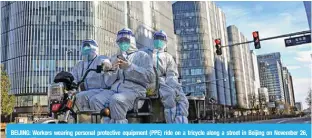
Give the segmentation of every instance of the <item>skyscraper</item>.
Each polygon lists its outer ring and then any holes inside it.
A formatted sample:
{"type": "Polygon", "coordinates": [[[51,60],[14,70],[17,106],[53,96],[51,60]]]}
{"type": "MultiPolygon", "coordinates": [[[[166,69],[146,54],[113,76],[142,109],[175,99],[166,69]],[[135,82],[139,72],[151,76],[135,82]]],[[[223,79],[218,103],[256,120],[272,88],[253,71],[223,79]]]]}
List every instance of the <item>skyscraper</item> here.
{"type": "Polygon", "coordinates": [[[225,25],[225,16],[221,9],[216,7],[216,5],[212,2],[202,1],[198,2],[194,1],[190,2],[182,1],[178,1],[173,4],[174,26],[175,32],[180,38],[183,46],[179,47],[180,55],[181,72],[182,82],[184,92],[191,93],[195,96],[205,94],[207,98],[213,98],[217,100],[219,105],[232,105],[231,89],[234,93],[230,86],[231,81],[229,73],[230,73],[228,64],[230,60],[228,48],[222,48],[223,54],[219,56],[215,54],[214,39],[220,38],[222,45],[227,45],[228,41],[225,25]],[[197,82],[204,82],[196,85],[186,85],[184,84],[195,83],[197,82]],[[224,77],[227,81],[223,81],[224,77]]]}
{"type": "MultiPolygon", "coordinates": [[[[32,112],[32,106],[37,103],[44,107],[47,107],[47,96],[48,86],[52,81],[56,73],[64,70],[68,71],[81,59],[80,52],[81,47],[80,44],[83,39],[95,39],[99,45],[100,54],[111,55],[117,52],[117,48],[114,46],[115,38],[115,34],[117,30],[125,26],[124,21],[125,15],[123,9],[124,2],[101,2],[81,1],[77,2],[49,1],[26,1],[24,2],[1,2],[1,18],[2,24],[1,47],[2,57],[1,62],[4,66],[10,78],[11,85],[11,89],[10,93],[16,95],[16,111],[21,116],[25,116],[32,112]]],[[[44,108],[43,114],[46,112],[46,108],[44,108]]]]}
{"type": "Polygon", "coordinates": [[[11,94],[16,95],[16,110],[19,115],[22,116],[32,113],[32,106],[38,103],[44,107],[43,113],[46,113],[48,85],[51,83],[55,75],[61,71],[70,71],[73,66],[81,59],[80,52],[82,39],[94,39],[98,42],[100,54],[109,56],[116,53],[118,49],[115,43],[117,31],[125,27],[131,28],[136,35],[137,41],[139,47],[150,46],[150,42],[152,38],[152,31],[160,29],[165,30],[169,38],[168,50],[175,57],[177,57],[175,36],[173,27],[171,2],[140,2],[122,1],[118,2],[108,1],[29,1],[25,2],[1,2],[1,34],[1,61],[10,78],[11,84],[11,94]],[[151,28],[150,31],[145,28],[151,28]]]}
{"type": "Polygon", "coordinates": [[[137,48],[149,47],[153,47],[153,32],[157,30],[162,30],[166,32],[168,39],[167,47],[166,51],[172,55],[175,59],[178,55],[177,48],[177,39],[175,33],[174,35],[173,19],[171,1],[160,1],[162,2],[156,1],[126,1],[127,4],[125,8],[126,13],[128,16],[126,17],[127,25],[130,29],[134,30],[136,36],[137,48]]]}
{"type": "Polygon", "coordinates": [[[278,106],[275,104],[278,102],[283,102],[285,101],[284,92],[282,72],[282,65],[281,61],[280,54],[279,52],[276,53],[272,53],[268,54],[260,55],[257,56],[259,69],[260,81],[261,87],[265,87],[268,88],[269,94],[269,106],[270,108],[278,106]]]}
{"type": "Polygon", "coordinates": [[[285,103],[289,104],[290,106],[290,87],[288,79],[289,75],[289,73],[287,67],[282,67],[283,79],[284,91],[285,99],[285,103]]]}
{"type": "Polygon", "coordinates": [[[252,72],[253,70],[252,74],[252,78],[254,85],[253,84],[254,92],[253,90],[256,100],[255,105],[258,105],[259,103],[259,88],[261,87],[260,84],[259,74],[258,63],[256,55],[254,51],[252,49],[250,52],[251,55],[252,63],[251,65],[253,66],[252,72]]]}
{"type": "MultiPolygon", "coordinates": [[[[254,101],[249,101],[251,95],[255,93],[254,82],[254,68],[252,64],[252,57],[250,53],[250,49],[248,44],[244,44],[242,45],[234,46],[230,47],[231,63],[232,61],[234,71],[235,81],[236,92],[238,105],[241,108],[249,108],[250,104],[254,101]]],[[[246,42],[247,38],[240,32],[239,31],[237,27],[233,25],[227,27],[227,31],[229,40],[229,44],[239,43],[242,42],[246,42]]]]}
{"type": "Polygon", "coordinates": [[[291,94],[290,100],[290,104],[292,107],[295,106],[295,102],[296,102],[294,93],[293,82],[292,76],[290,73],[289,76],[288,81],[290,85],[290,96],[291,94]]]}
{"type": "Polygon", "coordinates": [[[305,11],[306,9],[306,14],[308,22],[310,28],[311,30],[311,1],[304,1],[305,11]]]}
{"type": "Polygon", "coordinates": [[[295,102],[294,95],[293,86],[291,73],[288,71],[287,67],[283,67],[283,73],[284,89],[285,97],[285,101],[289,106],[294,107],[295,102]]]}

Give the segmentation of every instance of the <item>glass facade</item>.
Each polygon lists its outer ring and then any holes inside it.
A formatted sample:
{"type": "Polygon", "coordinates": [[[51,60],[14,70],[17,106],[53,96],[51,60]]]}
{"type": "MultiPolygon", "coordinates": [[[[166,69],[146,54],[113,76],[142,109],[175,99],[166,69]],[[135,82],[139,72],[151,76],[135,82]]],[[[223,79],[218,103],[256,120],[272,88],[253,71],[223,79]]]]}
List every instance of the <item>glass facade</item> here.
{"type": "Polygon", "coordinates": [[[257,56],[258,62],[260,79],[260,83],[261,87],[265,87],[268,88],[269,96],[269,105],[274,105],[273,103],[277,102],[275,101],[280,101],[284,102],[285,100],[283,78],[282,70],[282,66],[280,57],[280,53],[271,53],[269,54],[259,55],[257,56]]]}
{"type": "Polygon", "coordinates": [[[216,99],[220,105],[232,105],[231,86],[229,81],[223,81],[222,78],[229,80],[229,73],[230,73],[228,64],[230,61],[228,48],[223,48],[223,53],[220,57],[215,54],[214,39],[220,38],[223,45],[227,45],[227,35],[225,27],[225,14],[212,2],[184,2],[178,1],[173,4],[174,26],[175,33],[180,37],[182,45],[178,48],[180,52],[180,66],[182,82],[184,92],[188,93],[192,93],[192,95],[197,96],[205,94],[208,98],[212,97],[216,99]],[[193,85],[185,85],[187,84],[199,82],[205,82],[204,83],[193,85]]]}
{"type": "Polygon", "coordinates": [[[139,48],[148,47],[152,47],[153,45],[153,32],[156,30],[162,30],[166,32],[168,41],[166,51],[172,55],[175,59],[178,56],[176,43],[177,43],[176,37],[174,33],[173,22],[172,9],[171,2],[169,1],[163,1],[159,2],[155,1],[154,2],[150,1],[144,1],[140,2],[136,1],[129,1],[127,2],[127,6],[126,8],[128,13],[127,24],[128,25],[130,29],[134,30],[136,37],[137,47],[139,48]]]}
{"type": "Polygon", "coordinates": [[[290,85],[289,87],[290,91],[289,89],[290,95],[290,104],[291,106],[295,106],[295,98],[293,84],[292,76],[290,73],[289,76],[288,81],[290,85]]]}
{"type": "MultiPolygon", "coordinates": [[[[235,79],[235,84],[237,100],[237,105],[241,108],[249,108],[250,104],[249,98],[251,94],[256,93],[255,85],[254,80],[255,82],[255,77],[254,73],[255,73],[253,65],[252,55],[248,44],[242,44],[242,45],[230,47],[230,54],[231,60],[233,67],[235,79]]],[[[240,32],[236,26],[232,25],[227,27],[228,38],[229,40],[229,44],[233,44],[248,41],[246,37],[240,32]]]]}
{"type": "Polygon", "coordinates": [[[284,102],[290,105],[290,94],[288,84],[288,79],[287,81],[288,76],[288,72],[289,73],[287,68],[286,67],[282,67],[283,79],[284,92],[285,98],[284,100],[286,101],[284,102]]]}
{"type": "Polygon", "coordinates": [[[16,107],[32,106],[36,103],[43,105],[47,105],[47,99],[46,95],[48,90],[48,86],[52,81],[57,72],[64,71],[70,71],[73,66],[81,59],[80,53],[81,41],[85,39],[95,39],[99,45],[100,54],[111,55],[117,52],[115,45],[115,34],[121,28],[125,27],[125,15],[123,9],[125,2],[103,2],[81,1],[77,2],[55,1],[36,1],[28,2],[1,2],[1,52],[1,61],[9,75],[11,84],[11,89],[10,93],[17,96],[16,103],[16,107]]]}
{"type": "Polygon", "coordinates": [[[292,89],[293,87],[291,75],[287,68],[288,67],[283,67],[283,79],[284,85],[285,103],[286,103],[291,106],[294,106],[294,100],[293,93],[293,89],[292,89]]]}
{"type": "Polygon", "coordinates": [[[255,105],[255,106],[259,105],[259,88],[261,87],[260,82],[259,75],[259,71],[257,57],[254,51],[252,50],[250,50],[251,59],[252,63],[251,66],[252,64],[252,73],[251,77],[253,82],[253,91],[251,92],[254,92],[256,100],[255,105]]]}
{"type": "Polygon", "coordinates": [[[17,97],[16,107],[25,107],[32,106],[36,103],[43,105],[47,105],[47,90],[55,75],[61,71],[70,71],[73,66],[81,59],[80,52],[82,39],[95,39],[99,45],[99,54],[110,56],[116,53],[118,49],[115,43],[117,31],[125,27],[133,29],[136,35],[138,46],[152,46],[152,31],[160,29],[165,30],[168,35],[169,44],[174,46],[167,47],[173,56],[177,58],[176,47],[176,37],[174,34],[171,2],[152,2],[114,1],[29,1],[25,2],[1,2],[1,61],[9,75],[11,83],[11,94],[15,94],[17,97]],[[145,25],[152,29],[149,30],[140,28],[141,25],[145,25]],[[141,39],[140,35],[150,39],[141,39]],[[140,43],[147,41],[149,43],[140,43]]]}

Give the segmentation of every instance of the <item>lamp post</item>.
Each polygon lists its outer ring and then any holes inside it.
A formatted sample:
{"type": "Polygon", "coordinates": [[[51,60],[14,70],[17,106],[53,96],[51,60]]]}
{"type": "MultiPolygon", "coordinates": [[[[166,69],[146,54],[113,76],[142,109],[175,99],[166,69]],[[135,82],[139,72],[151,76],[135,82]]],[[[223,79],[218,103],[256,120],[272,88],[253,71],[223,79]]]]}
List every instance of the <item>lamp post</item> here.
{"type": "Polygon", "coordinates": [[[68,70],[67,62],[69,54],[73,52],[72,51],[71,49],[67,50],[66,49],[65,62],[65,71],[69,71],[68,70]]]}
{"type": "Polygon", "coordinates": [[[213,106],[216,102],[217,101],[213,98],[210,98],[209,101],[210,105],[211,103],[212,116],[213,123],[215,123],[214,117],[214,113],[213,106]]]}
{"type": "MultiPolygon", "coordinates": [[[[205,83],[209,83],[209,82],[223,80],[225,82],[228,80],[225,78],[220,78],[222,79],[218,79],[210,81],[202,82],[205,83]]],[[[226,110],[226,106],[224,103],[223,108],[224,106],[223,112],[224,110],[224,118],[226,121],[226,115],[227,117],[226,110]]],[[[197,80],[197,83],[201,83],[201,81],[199,80],[197,80]]],[[[234,81],[234,79],[236,78],[232,77],[232,81],[234,81]]]]}

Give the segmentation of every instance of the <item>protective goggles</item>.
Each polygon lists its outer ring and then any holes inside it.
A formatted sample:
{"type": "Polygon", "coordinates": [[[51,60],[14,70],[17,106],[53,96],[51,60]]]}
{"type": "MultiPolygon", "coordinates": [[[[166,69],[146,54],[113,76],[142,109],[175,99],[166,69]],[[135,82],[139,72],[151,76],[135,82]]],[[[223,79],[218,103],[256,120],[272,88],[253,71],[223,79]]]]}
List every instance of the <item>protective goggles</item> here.
{"type": "Polygon", "coordinates": [[[130,43],[130,39],[131,39],[129,35],[127,36],[119,36],[121,37],[117,36],[116,44],[117,43],[126,42],[130,43]]]}
{"type": "Polygon", "coordinates": [[[92,46],[97,47],[97,43],[93,40],[86,40],[82,42],[82,47],[91,47],[92,46]]]}
{"type": "Polygon", "coordinates": [[[157,33],[159,34],[155,33],[153,37],[154,40],[162,40],[167,41],[167,39],[165,35],[163,34],[157,33]]]}

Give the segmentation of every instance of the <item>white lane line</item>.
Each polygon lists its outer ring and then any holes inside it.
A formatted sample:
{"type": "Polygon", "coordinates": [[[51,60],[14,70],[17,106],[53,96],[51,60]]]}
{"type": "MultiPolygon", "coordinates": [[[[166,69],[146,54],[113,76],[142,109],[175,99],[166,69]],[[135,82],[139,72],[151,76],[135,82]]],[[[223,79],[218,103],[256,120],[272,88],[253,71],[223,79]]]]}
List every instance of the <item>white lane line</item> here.
{"type": "Polygon", "coordinates": [[[279,124],[287,121],[289,120],[284,120],[277,122],[277,124],[279,124]]]}
{"type": "Polygon", "coordinates": [[[297,118],[289,118],[291,119],[287,119],[277,122],[277,124],[279,124],[287,121],[299,119],[297,118]]]}

